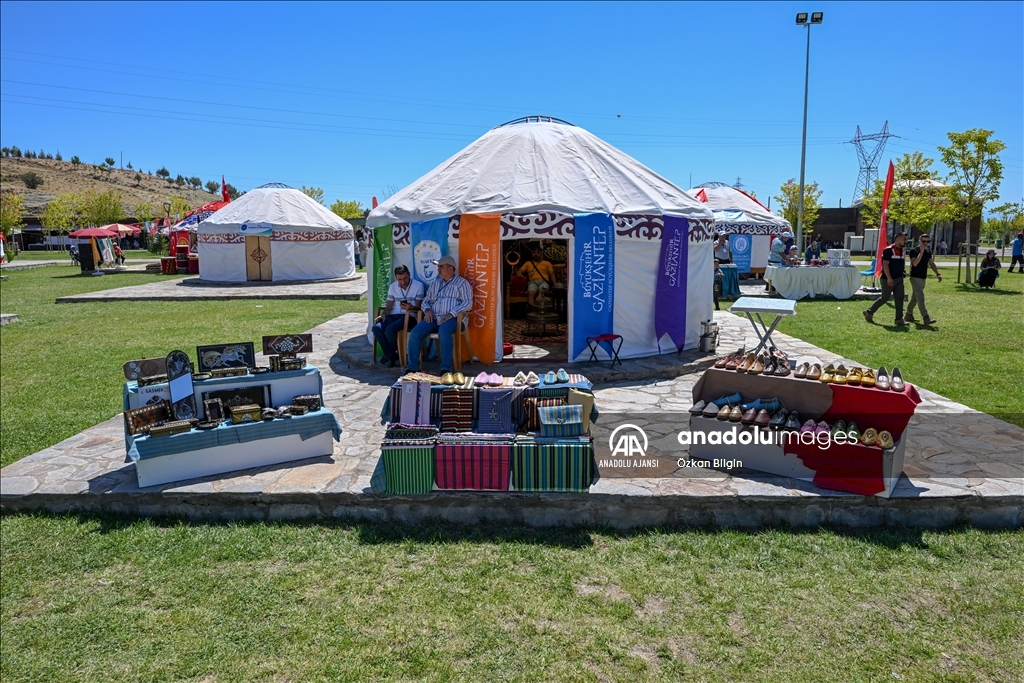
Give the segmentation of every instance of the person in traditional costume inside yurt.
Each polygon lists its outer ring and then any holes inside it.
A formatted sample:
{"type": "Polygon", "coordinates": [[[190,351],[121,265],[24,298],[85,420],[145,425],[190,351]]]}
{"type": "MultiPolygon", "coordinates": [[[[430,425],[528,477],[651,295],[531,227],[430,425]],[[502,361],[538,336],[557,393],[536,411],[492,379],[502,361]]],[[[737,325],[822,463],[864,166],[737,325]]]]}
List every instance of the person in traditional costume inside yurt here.
{"type": "Polygon", "coordinates": [[[531,258],[518,270],[518,275],[528,277],[527,291],[529,307],[533,308],[538,294],[542,300],[556,282],[554,269],[551,263],[544,258],[542,246],[534,245],[531,250],[531,258]]]}
{"type": "Polygon", "coordinates": [[[422,303],[423,318],[409,334],[407,372],[418,372],[420,368],[420,350],[423,341],[431,334],[437,332],[440,346],[440,373],[452,372],[457,315],[471,310],[473,303],[473,291],[470,282],[457,274],[456,261],[452,256],[444,256],[432,262],[438,267],[438,277],[429,287],[422,303]]]}
{"type": "Polygon", "coordinates": [[[405,315],[406,311],[419,309],[424,297],[424,286],[420,281],[412,279],[409,269],[406,265],[400,265],[394,269],[395,281],[390,284],[387,294],[384,310],[375,320],[372,332],[382,350],[380,362],[394,368],[398,361],[397,338],[405,323],[405,315]],[[395,313],[396,304],[399,309],[395,313]]]}

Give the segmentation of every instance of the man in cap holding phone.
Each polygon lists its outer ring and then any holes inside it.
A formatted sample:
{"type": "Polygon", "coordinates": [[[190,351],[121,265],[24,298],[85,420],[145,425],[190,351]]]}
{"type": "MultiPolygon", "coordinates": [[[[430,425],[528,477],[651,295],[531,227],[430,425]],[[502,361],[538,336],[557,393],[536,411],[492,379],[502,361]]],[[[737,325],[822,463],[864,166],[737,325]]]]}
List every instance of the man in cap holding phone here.
{"type": "Polygon", "coordinates": [[[420,370],[419,350],[423,340],[433,333],[437,331],[440,345],[440,373],[453,371],[453,359],[457,314],[470,311],[473,303],[472,285],[468,281],[457,274],[456,261],[452,256],[445,256],[433,262],[438,266],[438,277],[429,287],[421,305],[424,314],[423,319],[409,334],[409,347],[407,372],[416,372],[420,370]]]}

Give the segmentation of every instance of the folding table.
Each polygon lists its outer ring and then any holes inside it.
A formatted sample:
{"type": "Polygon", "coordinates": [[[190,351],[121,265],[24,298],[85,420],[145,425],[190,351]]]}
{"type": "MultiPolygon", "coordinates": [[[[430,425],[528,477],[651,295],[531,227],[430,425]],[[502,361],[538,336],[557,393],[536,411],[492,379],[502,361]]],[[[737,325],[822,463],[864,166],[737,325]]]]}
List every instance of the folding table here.
{"type": "Polygon", "coordinates": [[[755,354],[759,353],[762,348],[776,348],[771,336],[783,317],[796,315],[796,301],[785,299],[772,299],[765,297],[741,297],[734,302],[729,311],[736,313],[745,313],[753,326],[760,342],[753,352],[755,354]],[[761,314],[775,314],[775,319],[770,326],[764,324],[761,314]],[[760,322],[761,328],[757,327],[760,322]],[[757,319],[755,322],[754,315],[757,319]]]}

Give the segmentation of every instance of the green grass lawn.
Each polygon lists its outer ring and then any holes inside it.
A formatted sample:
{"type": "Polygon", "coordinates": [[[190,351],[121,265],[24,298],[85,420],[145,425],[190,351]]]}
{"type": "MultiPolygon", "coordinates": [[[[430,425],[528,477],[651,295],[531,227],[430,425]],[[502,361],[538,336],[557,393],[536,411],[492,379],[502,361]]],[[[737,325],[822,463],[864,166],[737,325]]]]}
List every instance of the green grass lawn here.
{"type": "MultiPolygon", "coordinates": [[[[1024,427],[1024,275],[1003,273],[992,291],[956,284],[956,268],[941,268],[942,284],[930,275],[926,288],[926,301],[930,315],[938,321],[932,328],[916,323],[900,329],[894,325],[895,310],[891,302],[874,315],[875,324],[866,323],[862,313],[872,301],[801,300],[797,304],[797,315],[783,320],[777,329],[782,332],[875,368],[899,366],[907,380],[951,399],[1024,427]]],[[[910,297],[909,280],[905,286],[910,297]]]]}
{"type": "Polygon", "coordinates": [[[142,273],[123,273],[98,277],[78,275],[78,270],[68,265],[9,272],[9,279],[0,283],[3,312],[19,313],[20,322],[0,327],[0,464],[4,465],[59,442],[122,411],[123,362],[134,359],[163,356],[178,348],[194,357],[196,345],[252,340],[259,349],[262,335],[302,332],[343,313],[365,310],[365,302],[273,300],[54,304],[56,297],[159,281],[167,276],[142,273]]]}
{"type": "Polygon", "coordinates": [[[169,522],[17,515],[2,518],[2,677],[4,681],[496,681],[611,681],[674,680],[731,681],[1019,681],[1024,675],[1024,533],[978,531],[766,532],[655,530],[629,535],[585,531],[444,526],[277,524],[186,525],[169,522]]]}

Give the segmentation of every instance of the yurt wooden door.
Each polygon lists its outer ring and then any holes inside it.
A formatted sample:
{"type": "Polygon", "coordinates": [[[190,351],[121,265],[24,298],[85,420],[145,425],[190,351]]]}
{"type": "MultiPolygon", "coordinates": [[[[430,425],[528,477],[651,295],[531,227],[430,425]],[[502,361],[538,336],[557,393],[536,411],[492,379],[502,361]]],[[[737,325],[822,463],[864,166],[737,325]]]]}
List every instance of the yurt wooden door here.
{"type": "Polygon", "coordinates": [[[271,247],[270,236],[245,236],[246,263],[247,281],[272,281],[271,247]]]}

